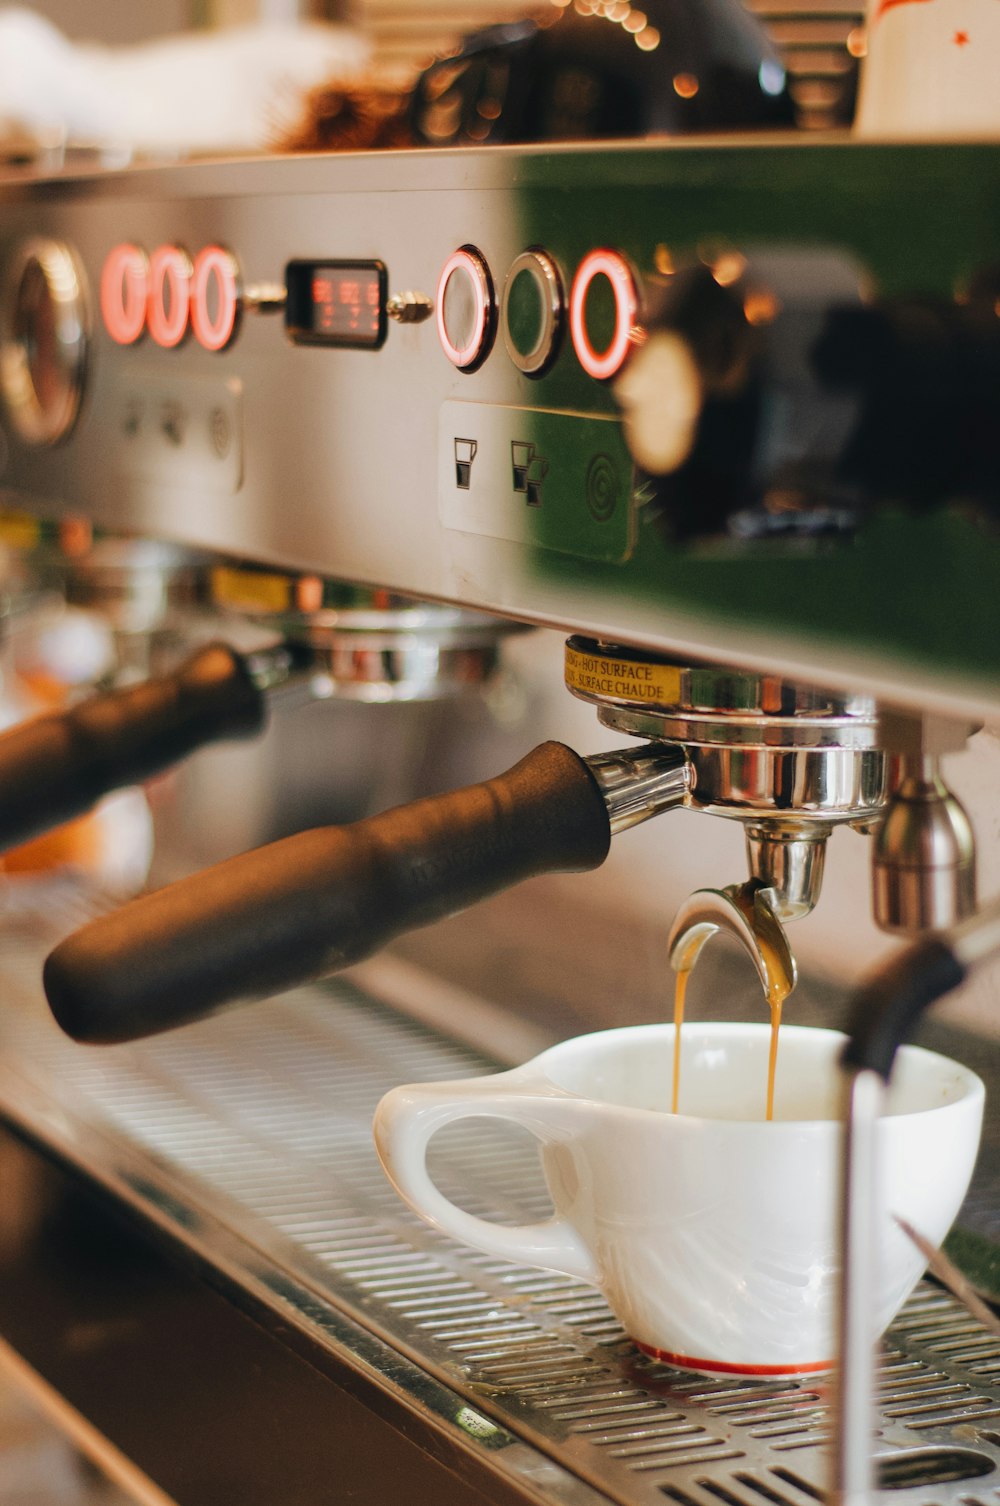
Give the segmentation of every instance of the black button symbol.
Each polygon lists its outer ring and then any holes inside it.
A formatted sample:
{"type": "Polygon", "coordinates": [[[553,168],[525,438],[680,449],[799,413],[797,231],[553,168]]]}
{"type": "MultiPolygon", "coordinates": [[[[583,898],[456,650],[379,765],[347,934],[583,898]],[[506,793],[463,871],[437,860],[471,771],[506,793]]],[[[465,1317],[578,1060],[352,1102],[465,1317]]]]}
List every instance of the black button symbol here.
{"type": "Polygon", "coordinates": [[[142,425],[143,409],[143,404],[140,399],[134,398],[127,401],[122,422],[122,431],[125,437],[131,439],[136,437],[139,433],[142,425]]]}
{"type": "Polygon", "coordinates": [[[165,438],[175,447],[179,447],[183,444],[187,423],[187,415],[180,403],[173,401],[167,401],[162,405],[160,413],[160,427],[165,438]]]}

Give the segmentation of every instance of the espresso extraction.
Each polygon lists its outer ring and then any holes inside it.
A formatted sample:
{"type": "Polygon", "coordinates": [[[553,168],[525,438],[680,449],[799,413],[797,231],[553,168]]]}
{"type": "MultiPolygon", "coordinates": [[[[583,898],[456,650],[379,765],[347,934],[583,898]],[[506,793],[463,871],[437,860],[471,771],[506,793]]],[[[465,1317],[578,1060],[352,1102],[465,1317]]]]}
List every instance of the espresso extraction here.
{"type": "MultiPolygon", "coordinates": [[[[1000,721],[1000,513],[997,145],[988,143],[746,137],[430,148],[18,175],[0,186],[0,482],[22,528],[60,546],[81,517],[98,547],[120,536],[134,573],[96,593],[94,610],[123,620],[117,682],[0,738],[0,840],[17,841],[128,782],[147,782],[158,831],[152,888],[116,908],[107,892],[46,889],[32,928],[12,904],[0,1055],[0,1180],[13,1204],[0,1246],[0,1338],[53,1393],[178,1506],[413,1498],[466,1506],[664,1506],[807,1506],[828,1491],[831,1453],[895,1474],[911,1506],[968,1506],[1000,1466],[995,1341],[939,1286],[911,1288],[926,1257],[890,1219],[849,1218],[846,1260],[835,1235],[841,1049],[809,940],[826,923],[840,952],[839,1002],[868,961],[842,945],[848,927],[906,938],[978,917],[971,824],[945,781],[978,770],[977,835],[995,862],[995,747],[972,728],[1000,721]],[[437,1136],[407,1208],[384,1177],[371,1140],[376,1106],[402,1083],[436,1084],[435,1111],[467,1117],[473,1080],[490,1118],[516,1099],[528,1142],[471,1124],[437,1136]],[[757,971],[773,1020],[682,1024],[680,999],[705,942],[725,932],[757,971]],[[833,1418],[825,1372],[851,1354],[833,1319],[841,1291],[864,1310],[852,1333],[874,1365],[876,1328],[892,1316],[879,1408],[833,1418]],[[141,591],[137,546],[158,540],[184,552],[195,583],[185,615],[137,630],[138,606],[171,595],[165,568],[141,591]],[[700,1098],[699,1049],[740,1034],[723,1100],[700,1098]],[[434,1229],[435,1192],[491,1232],[485,1257],[441,1217],[434,1229]],[[788,1143],[791,1159],[762,1215],[768,1146],[788,1143]],[[671,964],[678,977],[678,1025],[658,1017],[671,964]],[[794,1020],[777,1023],[796,974],[793,946],[804,962],[794,1020]]],[[[868,1144],[892,1144],[907,1220],[933,1243],[944,1237],[975,1155],[981,1097],[957,1029],[901,1061],[899,1112],[855,1070],[868,1144]]],[[[499,130],[516,98],[511,36],[436,67],[422,105],[424,121],[499,130]]],[[[675,113],[707,103],[708,74],[678,66],[649,6],[579,3],[545,42],[577,22],[657,68],[675,113]]],[[[741,7],[732,58],[754,99],[784,85],[741,7]]],[[[29,563],[60,597],[85,574],[88,550],[52,563],[40,546],[29,563]]],[[[917,12],[929,27],[949,10],[935,4],[886,7],[878,36],[917,12]]],[[[959,1214],[989,1242],[983,1199],[959,1214]]],[[[997,1060],[983,1034],[977,1072],[997,1060]]]]}

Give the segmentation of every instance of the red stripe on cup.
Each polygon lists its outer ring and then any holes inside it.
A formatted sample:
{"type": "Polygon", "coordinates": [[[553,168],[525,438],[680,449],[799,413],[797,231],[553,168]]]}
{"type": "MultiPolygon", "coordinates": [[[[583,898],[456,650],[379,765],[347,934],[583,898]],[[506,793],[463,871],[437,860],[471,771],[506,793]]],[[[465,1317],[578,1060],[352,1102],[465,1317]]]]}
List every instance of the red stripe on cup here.
{"type": "Polygon", "coordinates": [[[760,1365],[743,1364],[698,1358],[671,1353],[634,1340],[638,1349],[648,1356],[660,1362],[680,1368],[707,1372],[753,1376],[771,1376],[778,1377],[818,1373],[833,1370],[834,1361],[816,1362],[798,1365],[784,1365],[780,1364],[760,1365]]]}

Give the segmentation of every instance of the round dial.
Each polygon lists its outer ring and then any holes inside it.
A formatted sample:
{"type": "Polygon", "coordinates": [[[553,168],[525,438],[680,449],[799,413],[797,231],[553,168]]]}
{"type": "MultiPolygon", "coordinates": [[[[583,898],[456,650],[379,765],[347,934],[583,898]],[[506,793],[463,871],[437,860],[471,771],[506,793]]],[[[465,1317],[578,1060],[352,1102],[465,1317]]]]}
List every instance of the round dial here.
{"type": "Polygon", "coordinates": [[[22,244],[9,263],[0,296],[0,388],[12,428],[24,443],[39,447],[55,444],[69,434],[77,417],[84,387],[89,330],[89,303],[83,270],[70,247],[61,242],[37,237],[22,244]]]}

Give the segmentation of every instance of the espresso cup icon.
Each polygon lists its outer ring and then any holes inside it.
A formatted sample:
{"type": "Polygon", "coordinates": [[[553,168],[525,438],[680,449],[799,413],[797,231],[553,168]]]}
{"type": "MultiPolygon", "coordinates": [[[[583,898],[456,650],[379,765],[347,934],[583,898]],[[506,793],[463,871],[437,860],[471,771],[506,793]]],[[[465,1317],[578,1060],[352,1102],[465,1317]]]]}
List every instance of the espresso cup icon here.
{"type": "Polygon", "coordinates": [[[477,441],[470,439],[456,438],[454,442],[454,448],[456,471],[456,486],[460,489],[470,490],[472,464],[478,449],[477,441]]]}

